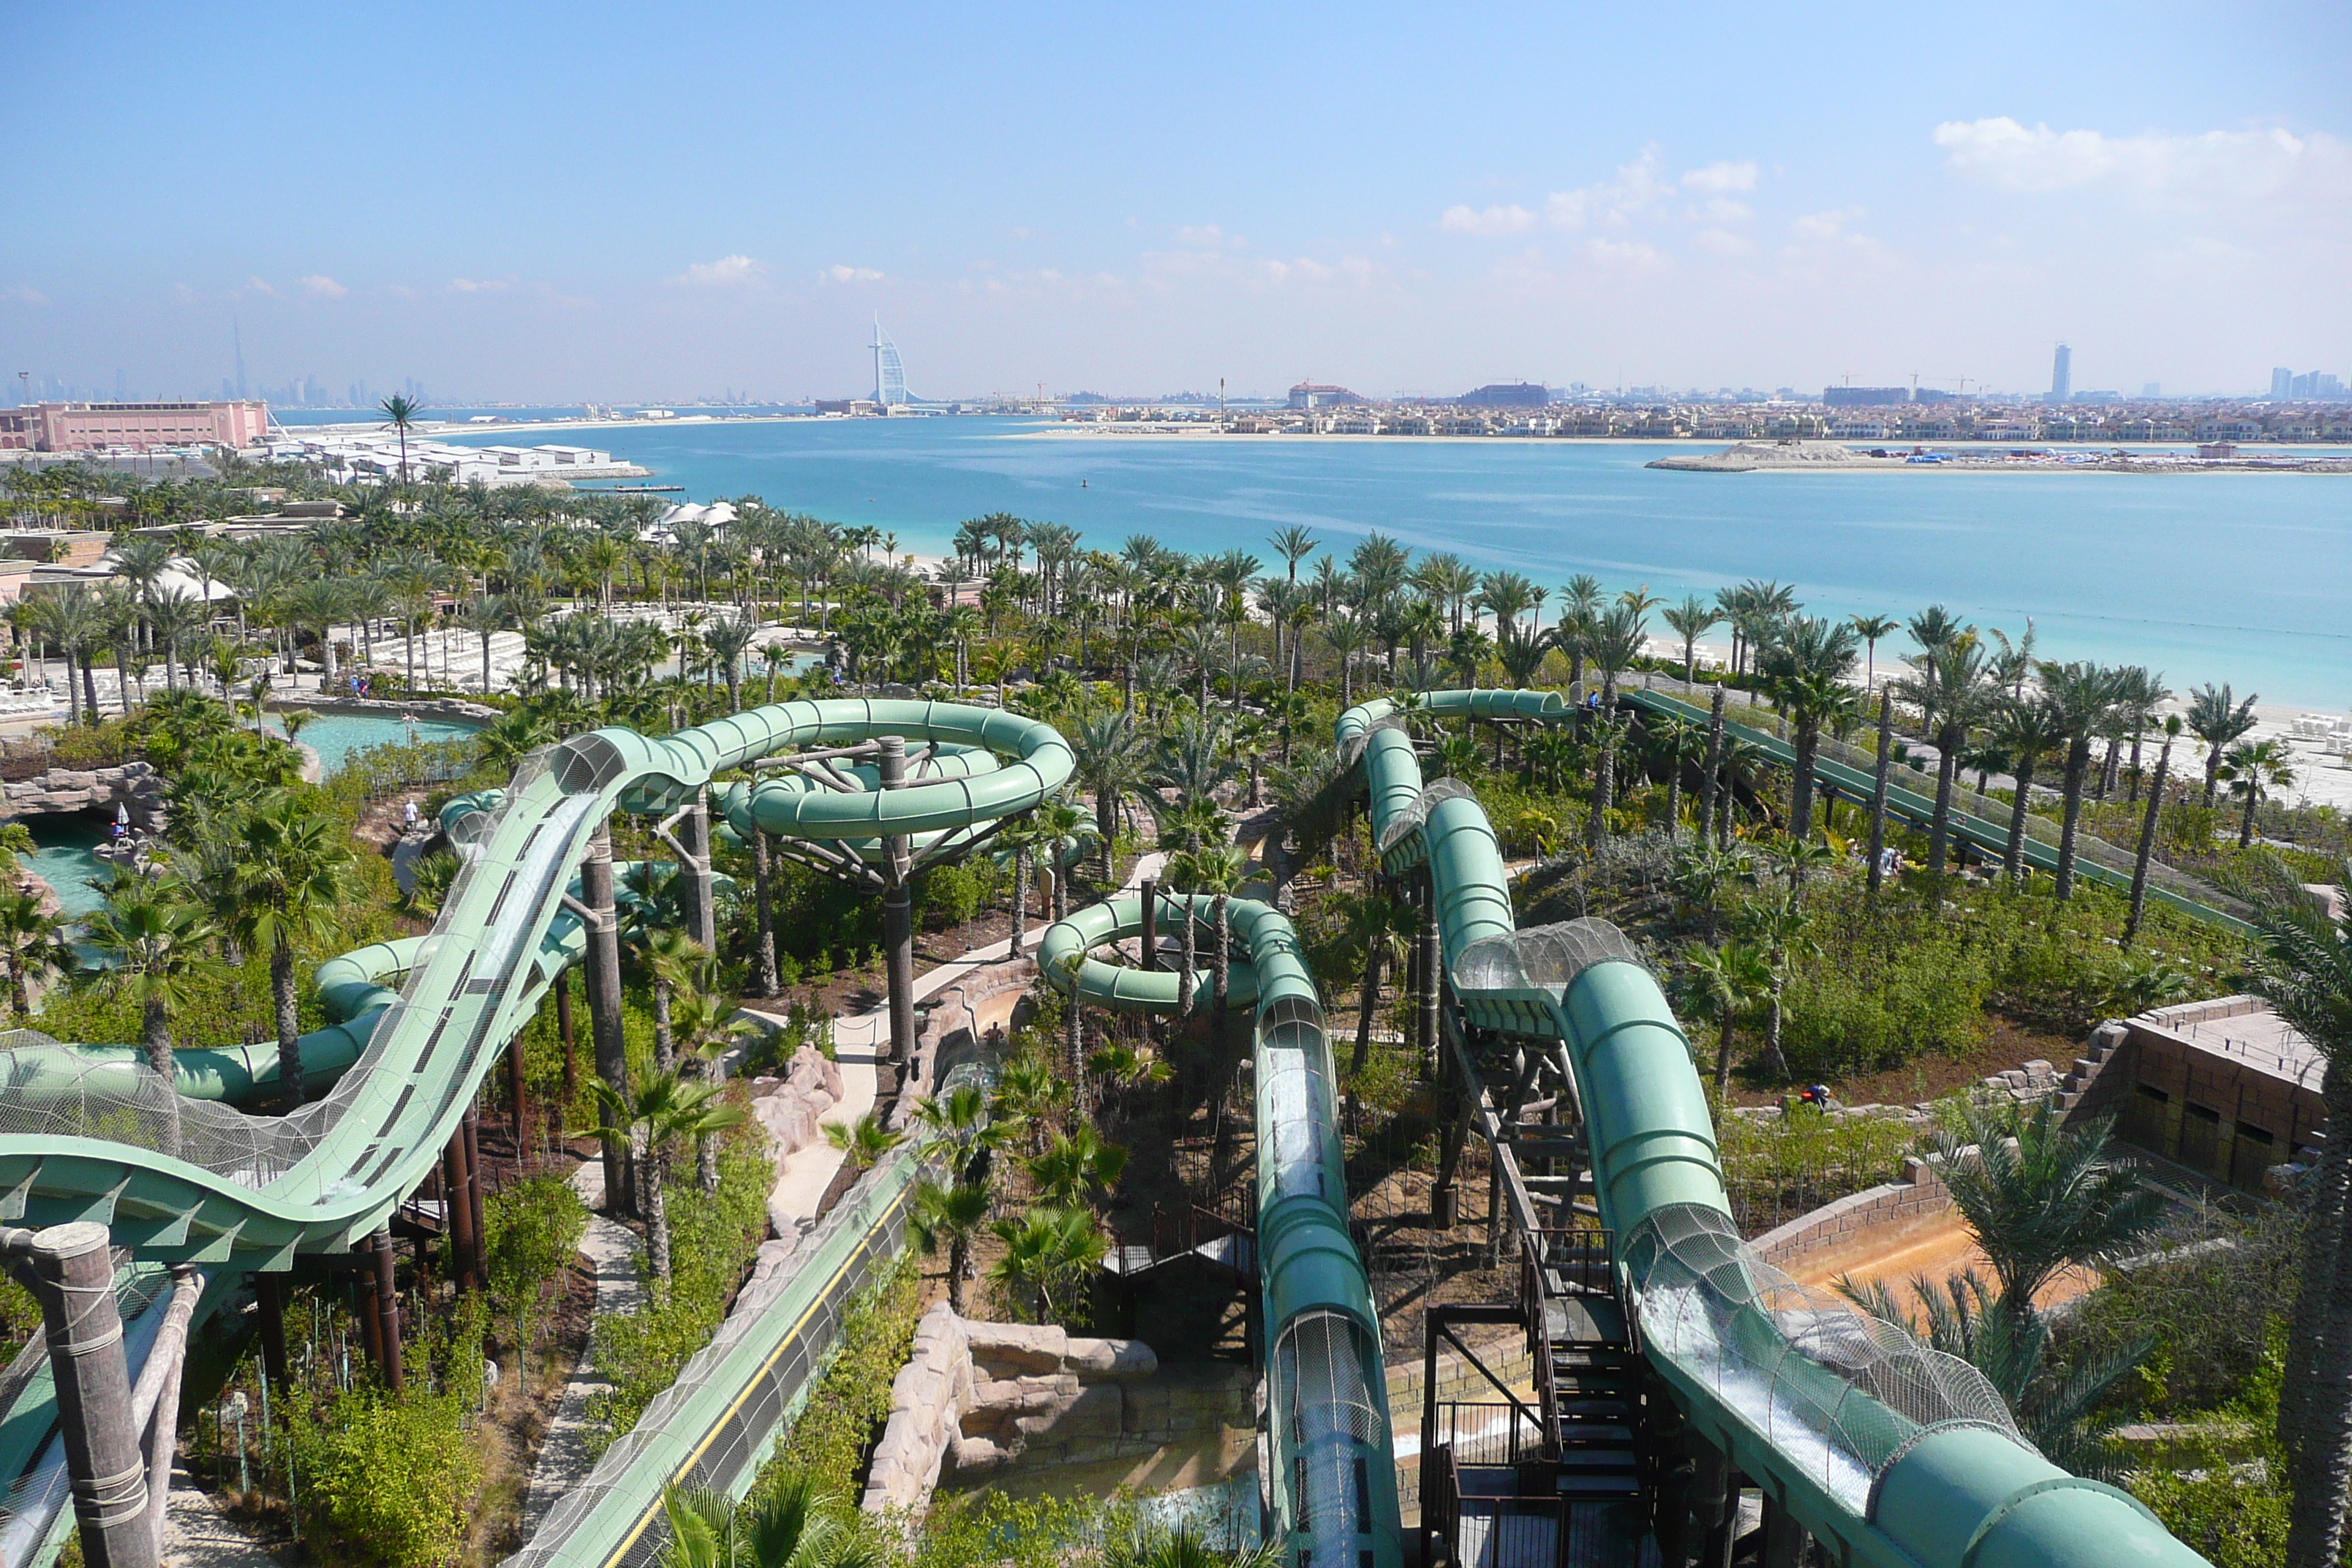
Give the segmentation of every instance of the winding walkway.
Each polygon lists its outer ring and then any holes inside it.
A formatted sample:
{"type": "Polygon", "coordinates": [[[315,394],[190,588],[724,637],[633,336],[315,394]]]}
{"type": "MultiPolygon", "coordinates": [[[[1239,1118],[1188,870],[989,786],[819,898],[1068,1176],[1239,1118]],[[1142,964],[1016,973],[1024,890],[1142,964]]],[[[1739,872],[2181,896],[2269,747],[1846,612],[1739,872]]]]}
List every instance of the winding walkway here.
{"type": "MultiPolygon", "coordinates": [[[[589,1398],[611,1388],[594,1371],[593,1336],[568,1378],[534,1465],[523,1505],[520,1528],[521,1539],[528,1541],[549,1509],[592,1470],[596,1458],[590,1446],[596,1430],[585,1416],[589,1398]]],[[[635,1262],[644,1247],[639,1238],[621,1224],[595,1212],[604,1201],[603,1161],[592,1159],[583,1163],[572,1175],[573,1187],[592,1212],[579,1251],[593,1268],[595,1283],[594,1318],[635,1314],[646,1296],[635,1262]]]]}

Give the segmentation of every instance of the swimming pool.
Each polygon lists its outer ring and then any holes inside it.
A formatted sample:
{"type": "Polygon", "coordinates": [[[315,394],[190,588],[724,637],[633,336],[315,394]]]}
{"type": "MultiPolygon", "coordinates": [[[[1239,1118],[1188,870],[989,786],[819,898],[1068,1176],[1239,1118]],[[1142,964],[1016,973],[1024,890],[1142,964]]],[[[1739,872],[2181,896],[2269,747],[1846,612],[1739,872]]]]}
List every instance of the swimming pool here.
{"type": "Polygon", "coordinates": [[[318,714],[299,728],[299,742],[314,749],[320,758],[322,775],[337,772],[353,752],[380,745],[415,741],[434,742],[469,738],[478,731],[478,725],[439,719],[418,719],[411,725],[396,716],[328,712],[318,714]]]}
{"type": "Polygon", "coordinates": [[[93,850],[110,836],[107,815],[97,812],[33,815],[19,818],[33,835],[38,847],[18,858],[56,890],[64,920],[77,923],[105,904],[101,889],[112,881],[112,868],[96,857],[93,850]]]}

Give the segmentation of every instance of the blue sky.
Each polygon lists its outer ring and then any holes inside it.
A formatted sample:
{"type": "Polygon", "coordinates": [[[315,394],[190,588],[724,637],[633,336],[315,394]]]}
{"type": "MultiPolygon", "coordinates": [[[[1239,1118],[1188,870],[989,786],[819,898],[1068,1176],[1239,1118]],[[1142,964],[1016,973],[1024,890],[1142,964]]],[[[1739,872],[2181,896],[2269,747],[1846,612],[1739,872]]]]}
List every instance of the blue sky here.
{"type": "Polygon", "coordinates": [[[109,390],[205,392],[228,372],[233,321],[255,383],[421,380],[436,395],[526,398],[850,395],[867,387],[866,322],[879,310],[919,394],[1278,388],[1304,375],[1379,392],[1454,392],[1487,379],[1759,385],[1927,380],[2039,389],[2056,339],[2073,342],[2078,387],[2253,390],[2277,363],[2352,374],[2352,10],[2339,5],[1803,7],[1453,6],[10,6],[0,12],[0,95],[11,131],[0,198],[0,366],[109,390]]]}

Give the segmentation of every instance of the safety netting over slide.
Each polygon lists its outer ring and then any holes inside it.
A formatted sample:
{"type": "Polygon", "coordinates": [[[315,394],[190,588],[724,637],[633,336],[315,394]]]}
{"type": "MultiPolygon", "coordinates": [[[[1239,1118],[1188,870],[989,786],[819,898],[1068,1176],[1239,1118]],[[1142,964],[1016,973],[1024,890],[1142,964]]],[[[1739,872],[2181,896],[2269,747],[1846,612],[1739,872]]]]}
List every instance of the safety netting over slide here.
{"type": "Polygon", "coordinates": [[[373,1101],[383,1086],[374,1082],[391,1047],[421,1022],[429,1029],[424,1061],[402,1061],[394,1115],[406,1116],[418,1091],[439,1095],[434,1115],[470,1091],[480,1059],[505,1044],[488,1026],[509,992],[535,979],[526,972],[527,913],[555,896],[550,889],[571,870],[579,827],[596,802],[593,795],[567,796],[532,833],[516,864],[494,864],[465,851],[489,841],[547,765],[543,753],[526,761],[499,814],[476,814],[460,826],[462,864],[396,1003],[377,1022],[367,1048],[326,1097],[281,1115],[254,1115],[215,1101],[185,1099],[152,1072],[88,1056],[35,1030],[0,1033],[0,1135],[103,1140],[171,1155],[238,1186],[260,1191],[300,1172],[300,1182],[275,1195],[296,1201],[322,1199],[335,1188],[370,1186],[405,1146],[362,1148],[352,1162],[305,1165],[355,1107],[373,1101]],[[472,1026],[449,1038],[455,1007],[444,1005],[421,1021],[414,1000],[454,923],[480,917],[467,897],[477,880],[509,878],[475,946],[462,989],[472,1026]]]}

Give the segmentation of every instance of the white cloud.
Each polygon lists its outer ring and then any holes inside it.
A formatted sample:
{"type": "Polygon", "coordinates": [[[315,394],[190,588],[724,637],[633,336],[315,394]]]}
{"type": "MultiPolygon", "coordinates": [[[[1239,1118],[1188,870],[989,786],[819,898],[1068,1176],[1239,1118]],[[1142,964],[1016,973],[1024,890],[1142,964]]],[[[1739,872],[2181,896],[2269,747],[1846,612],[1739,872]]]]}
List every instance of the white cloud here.
{"type": "Polygon", "coordinates": [[[510,279],[478,279],[457,277],[451,279],[448,286],[451,290],[463,293],[502,290],[509,286],[510,279]]]}
{"type": "Polygon", "coordinates": [[[1755,188],[1759,174],[1758,165],[1752,162],[1727,162],[1720,161],[1683,174],[1680,183],[1685,188],[1710,195],[1749,191],[1755,188]]]}
{"type": "Polygon", "coordinates": [[[249,278],[247,287],[249,291],[268,296],[276,296],[278,291],[272,285],[257,275],[249,278]]]}
{"type": "Polygon", "coordinates": [[[1698,231],[1694,237],[1694,243],[1701,248],[1720,256],[1736,257],[1750,254],[1756,249],[1754,243],[1743,237],[1715,226],[1698,231]]]}
{"type": "Polygon", "coordinates": [[[1652,245],[1641,240],[1618,240],[1596,237],[1586,242],[1585,250],[1590,259],[1600,265],[1643,270],[1651,269],[1666,264],[1668,258],[1652,245]]]}
{"type": "Polygon", "coordinates": [[[308,275],[298,279],[299,286],[309,294],[316,298],[339,299],[345,297],[349,291],[348,288],[331,277],[323,275],[308,275]]]}
{"type": "Polygon", "coordinates": [[[2004,189],[2039,194],[2104,185],[2150,196],[2246,198],[2282,193],[2318,199],[2352,200],[2352,143],[2319,132],[2299,138],[2283,129],[2210,132],[2188,136],[2152,132],[2115,137],[2092,130],[2054,131],[2043,123],[2029,128],[2009,116],[1939,123],[1932,136],[1953,173],[2004,189]]]}
{"type": "Polygon", "coordinates": [[[714,261],[690,264],[684,272],[671,279],[672,282],[699,287],[733,287],[756,281],[766,275],[767,265],[740,253],[723,257],[714,261]]]}
{"type": "Polygon", "coordinates": [[[1445,209],[1437,225],[1442,231],[1479,236],[1505,236],[1527,232],[1535,226],[1537,215],[1524,207],[1515,205],[1489,206],[1480,211],[1463,204],[1445,209]]]}
{"type": "Polygon", "coordinates": [[[49,298],[40,291],[28,286],[16,286],[0,289],[0,300],[5,300],[30,306],[42,306],[50,303],[49,298]]]}
{"type": "Polygon", "coordinates": [[[1790,235],[1798,243],[1824,244],[1847,237],[1848,224],[1861,216],[1860,209],[1848,210],[1829,210],[1800,216],[1790,224],[1790,235]]]}
{"type": "Polygon", "coordinates": [[[845,283],[856,283],[878,281],[885,276],[881,271],[872,268],[836,264],[819,271],[819,282],[845,283]]]}
{"type": "Polygon", "coordinates": [[[1247,240],[1237,235],[1228,235],[1218,224],[1180,226],[1177,236],[1180,244],[1190,247],[1213,249],[1223,247],[1238,248],[1246,247],[1247,240]]]}

